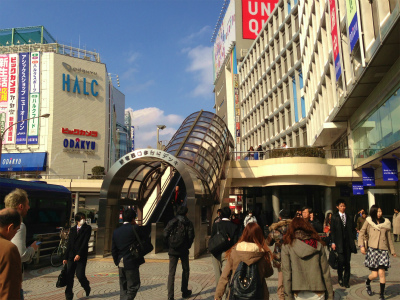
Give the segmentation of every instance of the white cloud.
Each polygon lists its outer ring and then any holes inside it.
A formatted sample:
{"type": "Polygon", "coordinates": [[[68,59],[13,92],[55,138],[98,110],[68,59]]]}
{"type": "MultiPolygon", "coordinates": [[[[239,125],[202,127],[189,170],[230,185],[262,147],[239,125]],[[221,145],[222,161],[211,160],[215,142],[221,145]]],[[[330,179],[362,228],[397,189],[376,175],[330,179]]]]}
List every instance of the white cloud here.
{"type": "Polygon", "coordinates": [[[138,110],[134,110],[131,108],[126,109],[131,111],[132,121],[132,125],[135,126],[135,149],[146,148],[150,146],[154,148],[156,147],[157,133],[157,125],[166,125],[166,128],[163,130],[159,130],[159,140],[166,144],[169,142],[173,135],[182,123],[184,118],[178,115],[172,114],[166,115],[164,111],[158,108],[154,107],[150,107],[138,110]]]}
{"type": "Polygon", "coordinates": [[[187,53],[190,63],[186,70],[194,75],[196,82],[196,87],[192,92],[192,96],[195,97],[201,96],[202,97],[208,97],[212,95],[213,87],[213,77],[212,54],[212,47],[206,47],[201,45],[194,48],[187,48],[181,51],[187,53]]]}
{"type": "Polygon", "coordinates": [[[180,43],[188,44],[193,42],[197,42],[197,40],[205,35],[211,36],[211,27],[209,26],[205,26],[202,28],[197,32],[191,34],[181,39],[180,43]]]}

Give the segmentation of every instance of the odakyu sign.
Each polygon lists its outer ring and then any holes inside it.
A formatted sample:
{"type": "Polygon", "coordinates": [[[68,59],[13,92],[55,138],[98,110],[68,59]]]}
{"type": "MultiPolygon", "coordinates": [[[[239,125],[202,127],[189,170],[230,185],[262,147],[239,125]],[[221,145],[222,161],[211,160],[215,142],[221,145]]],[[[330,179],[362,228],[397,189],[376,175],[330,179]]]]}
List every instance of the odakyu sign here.
{"type": "Polygon", "coordinates": [[[96,145],[95,141],[92,141],[82,140],[79,138],[75,138],[77,139],[64,139],[63,141],[63,145],[65,149],[85,150],[92,150],[94,151],[96,147],[96,145]]]}

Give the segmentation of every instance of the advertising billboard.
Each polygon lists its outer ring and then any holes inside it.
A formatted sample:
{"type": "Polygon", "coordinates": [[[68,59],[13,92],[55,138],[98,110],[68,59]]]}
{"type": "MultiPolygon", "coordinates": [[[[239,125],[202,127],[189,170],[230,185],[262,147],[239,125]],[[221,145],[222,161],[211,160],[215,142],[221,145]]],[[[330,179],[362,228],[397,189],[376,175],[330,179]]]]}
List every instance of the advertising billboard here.
{"type": "Polygon", "coordinates": [[[17,117],[18,97],[18,54],[9,54],[9,79],[8,84],[9,88],[8,93],[8,116],[7,127],[9,127],[4,140],[3,143],[8,144],[15,144],[15,126],[11,126],[16,122],[17,117]]]}
{"type": "Polygon", "coordinates": [[[219,29],[215,40],[213,52],[214,74],[214,79],[216,78],[218,73],[221,68],[226,56],[227,52],[229,49],[232,42],[236,41],[235,20],[235,1],[231,0],[219,29]]]}
{"type": "Polygon", "coordinates": [[[279,1],[280,0],[242,0],[242,17],[243,35],[243,39],[255,39],[258,35],[279,1]]]}
{"type": "MultiPolygon", "coordinates": [[[[29,82],[29,63],[30,65],[29,57],[29,53],[19,53],[19,73],[18,100],[18,112],[17,121],[21,121],[27,119],[28,113],[29,89],[28,90],[29,82]]],[[[25,121],[16,125],[17,127],[16,140],[16,144],[26,144],[27,140],[27,122],[25,121]]]]}
{"type": "Polygon", "coordinates": [[[27,140],[28,144],[38,144],[39,126],[39,118],[36,118],[39,116],[40,108],[40,56],[39,52],[32,52],[30,55],[30,85],[29,108],[29,113],[28,118],[34,118],[28,121],[28,138],[27,140]]]}
{"type": "Polygon", "coordinates": [[[335,68],[336,78],[337,82],[340,77],[341,73],[340,53],[339,55],[339,53],[340,49],[339,44],[338,25],[337,20],[336,0],[329,0],[330,13],[331,25],[331,33],[333,52],[335,68]]]}
{"type": "Polygon", "coordinates": [[[0,133],[2,134],[7,127],[8,105],[8,84],[9,60],[9,56],[7,55],[0,55],[0,133]]]}
{"type": "Polygon", "coordinates": [[[346,2],[347,18],[349,34],[351,52],[352,52],[356,44],[359,39],[359,29],[358,24],[357,13],[356,0],[347,0],[346,2]]]}

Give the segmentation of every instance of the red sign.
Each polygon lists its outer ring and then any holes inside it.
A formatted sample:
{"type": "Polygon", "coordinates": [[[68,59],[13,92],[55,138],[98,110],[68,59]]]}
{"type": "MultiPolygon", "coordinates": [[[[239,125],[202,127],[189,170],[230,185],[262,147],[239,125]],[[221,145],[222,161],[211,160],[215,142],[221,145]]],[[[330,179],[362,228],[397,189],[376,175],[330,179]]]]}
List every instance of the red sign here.
{"type": "Polygon", "coordinates": [[[67,128],[62,128],[62,133],[65,134],[75,135],[79,135],[95,137],[99,136],[97,131],[90,131],[80,130],[78,129],[70,130],[67,128]]]}
{"type": "Polygon", "coordinates": [[[279,0],[242,0],[242,17],[243,35],[243,39],[256,39],[257,36],[273,11],[279,0]]]}

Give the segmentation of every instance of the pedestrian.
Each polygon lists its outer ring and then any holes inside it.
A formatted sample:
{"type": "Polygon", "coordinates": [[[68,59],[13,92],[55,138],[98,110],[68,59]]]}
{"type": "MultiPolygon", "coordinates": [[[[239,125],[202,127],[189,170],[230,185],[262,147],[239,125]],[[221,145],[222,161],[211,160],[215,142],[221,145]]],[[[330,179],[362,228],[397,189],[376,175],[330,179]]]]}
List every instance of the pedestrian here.
{"type": "Polygon", "coordinates": [[[311,226],[315,229],[317,233],[322,233],[323,231],[322,225],[320,221],[316,218],[314,216],[313,211],[311,207],[306,206],[304,207],[303,207],[301,211],[303,219],[310,223],[311,226]]]}
{"type": "Polygon", "coordinates": [[[263,160],[263,155],[264,155],[262,146],[260,145],[259,145],[256,150],[258,151],[260,161],[261,160],[263,160]]]}
{"type": "Polygon", "coordinates": [[[339,198],[336,203],[338,211],[337,213],[333,214],[331,224],[331,248],[338,253],[338,281],[340,286],[348,288],[351,287],[349,283],[351,270],[350,265],[351,253],[357,253],[355,242],[355,227],[353,223],[353,219],[345,212],[346,208],[345,200],[339,198]]]}
{"type": "Polygon", "coordinates": [[[216,223],[220,222],[222,218],[221,216],[222,210],[223,209],[218,209],[217,211],[217,215],[213,222],[213,224],[216,223]]]}
{"type": "Polygon", "coordinates": [[[172,202],[174,210],[174,214],[176,215],[178,207],[182,206],[184,201],[184,196],[178,185],[175,187],[175,191],[173,193],[172,197],[172,202]]]}
{"type": "Polygon", "coordinates": [[[333,300],[333,291],[329,266],[327,260],[325,249],[318,234],[314,229],[309,222],[301,218],[294,218],[290,224],[287,232],[283,239],[283,243],[281,255],[285,299],[300,299],[319,300],[326,299],[333,300]]]}
{"type": "Polygon", "coordinates": [[[73,292],[73,288],[75,273],[81,285],[85,291],[87,297],[89,296],[91,291],[90,284],[85,274],[88,254],[88,244],[92,231],[92,227],[86,223],[86,216],[81,212],[75,213],[75,221],[76,225],[70,229],[66,250],[64,256],[63,265],[67,264],[67,284],[65,292],[66,300],[72,300],[74,295],[73,292]]]}
{"type": "Polygon", "coordinates": [[[176,270],[179,258],[181,260],[182,270],[181,292],[183,298],[189,298],[192,294],[192,290],[188,290],[188,285],[190,272],[189,263],[189,250],[191,247],[195,236],[193,223],[187,218],[188,207],[180,206],[177,211],[177,216],[169,222],[164,230],[164,238],[168,244],[169,266],[168,285],[167,283],[168,293],[168,300],[174,300],[174,286],[176,270]]]}
{"type": "Polygon", "coordinates": [[[232,214],[231,217],[231,222],[238,226],[240,225],[240,221],[237,215],[238,214],[232,214]]]}
{"type": "Polygon", "coordinates": [[[22,280],[22,273],[20,270],[22,269],[21,258],[17,246],[11,242],[12,239],[20,228],[21,221],[21,217],[17,210],[9,208],[0,210],[0,299],[9,300],[17,300],[21,299],[22,280]]]}
{"type": "Polygon", "coordinates": [[[354,223],[356,224],[358,219],[362,216],[363,212],[365,212],[365,211],[362,207],[357,213],[356,215],[355,213],[354,219],[354,223]]]}
{"type": "Polygon", "coordinates": [[[139,268],[145,261],[143,257],[135,258],[132,255],[130,249],[132,245],[137,245],[138,243],[134,229],[141,240],[148,238],[148,234],[145,228],[137,225],[135,221],[136,215],[135,211],[131,209],[123,211],[123,225],[116,229],[113,234],[112,241],[112,255],[114,263],[118,268],[120,289],[120,300],[133,300],[136,296],[141,284],[140,277],[139,268]]]}
{"type": "Polygon", "coordinates": [[[226,246],[220,253],[216,253],[211,255],[212,262],[215,274],[215,280],[217,285],[223,269],[226,264],[226,256],[225,252],[229,249],[238,241],[239,235],[239,230],[238,226],[234,224],[229,220],[231,213],[230,207],[224,207],[221,212],[221,216],[222,218],[220,222],[214,224],[212,228],[211,238],[215,236],[218,232],[224,236],[227,237],[228,241],[226,246]]]}
{"type": "MultiPolygon", "coordinates": [[[[30,263],[35,255],[38,248],[36,241],[35,241],[28,247],[26,247],[26,225],[21,220],[20,228],[16,234],[11,241],[11,242],[17,246],[21,259],[22,266],[21,270],[23,279],[23,271],[24,273],[23,263],[30,263]]],[[[8,194],[5,198],[5,207],[8,208],[16,209],[20,215],[22,219],[26,217],[30,208],[28,196],[26,192],[22,189],[17,188],[8,194]]],[[[24,298],[24,293],[21,287],[21,300],[25,299],[24,298]]]]}
{"type": "Polygon", "coordinates": [[[323,232],[324,232],[326,236],[323,238],[322,239],[327,247],[330,248],[331,240],[330,235],[331,229],[332,212],[330,211],[329,210],[326,214],[326,216],[324,222],[323,232]]]}
{"type": "MultiPolygon", "coordinates": [[[[223,298],[226,288],[232,277],[235,278],[234,274],[241,262],[243,262],[249,266],[256,264],[259,277],[261,281],[259,284],[259,290],[254,292],[259,292],[259,297],[256,299],[269,299],[269,291],[265,279],[273,275],[273,269],[271,263],[272,254],[264,238],[263,231],[259,225],[253,222],[248,224],[245,228],[242,235],[236,244],[226,252],[227,263],[223,270],[221,277],[219,279],[215,293],[214,299],[219,300],[223,298]]],[[[236,299],[229,294],[226,299],[236,299]]]]}
{"type": "Polygon", "coordinates": [[[254,222],[257,223],[257,219],[256,218],[253,214],[253,212],[254,211],[250,210],[249,209],[248,214],[245,218],[244,223],[244,227],[246,227],[248,223],[254,222]]]}
{"type": "Polygon", "coordinates": [[[288,148],[287,144],[285,143],[287,142],[283,142],[281,147],[285,149],[286,148],[288,148]]]}
{"type": "Polygon", "coordinates": [[[250,146],[249,150],[248,151],[248,156],[247,156],[249,160],[254,160],[254,150],[253,146],[250,146]]]}
{"type": "Polygon", "coordinates": [[[366,289],[369,296],[373,295],[370,284],[372,280],[373,280],[379,276],[380,282],[380,295],[379,300],[385,300],[384,293],[386,280],[385,273],[390,266],[389,254],[389,250],[394,257],[396,257],[394,246],[391,236],[391,224],[389,219],[383,217],[381,208],[377,205],[373,205],[370,209],[370,217],[367,217],[365,222],[360,232],[358,242],[362,254],[366,255],[364,264],[371,272],[366,281],[366,289]],[[366,250],[365,240],[368,242],[368,250],[366,250]]]}
{"type": "Polygon", "coordinates": [[[393,222],[393,230],[394,238],[395,242],[400,242],[400,216],[399,209],[397,208],[394,209],[393,222]]]}
{"type": "Polygon", "coordinates": [[[279,222],[271,224],[270,228],[269,236],[268,234],[267,242],[269,246],[275,245],[273,253],[274,254],[273,259],[273,265],[278,271],[278,285],[277,292],[279,300],[284,300],[285,298],[284,294],[283,279],[283,275],[281,267],[281,250],[283,242],[283,237],[286,233],[289,226],[292,220],[289,217],[289,212],[283,209],[279,213],[279,222]]]}
{"type": "Polygon", "coordinates": [[[360,217],[358,217],[357,222],[356,228],[357,234],[357,240],[359,236],[359,233],[364,224],[366,220],[367,216],[366,212],[363,210],[360,217]]]}

